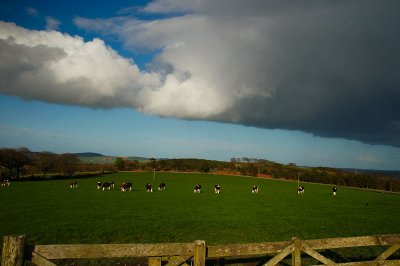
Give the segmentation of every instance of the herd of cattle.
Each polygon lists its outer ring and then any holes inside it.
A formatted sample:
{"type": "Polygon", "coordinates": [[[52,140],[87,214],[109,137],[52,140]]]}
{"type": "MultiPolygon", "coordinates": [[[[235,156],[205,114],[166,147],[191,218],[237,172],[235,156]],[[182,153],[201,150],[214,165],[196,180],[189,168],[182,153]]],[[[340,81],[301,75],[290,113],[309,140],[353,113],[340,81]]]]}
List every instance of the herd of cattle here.
{"type": "MultiPolygon", "coordinates": [[[[97,182],[97,189],[100,190],[109,190],[114,189],[116,183],[112,182],[97,182]]],[[[123,192],[128,191],[132,191],[133,185],[131,182],[126,183],[125,182],[121,184],[120,189],[123,192]]],[[[196,184],[194,188],[194,193],[200,193],[201,191],[202,186],[200,184],[196,184]]],[[[216,194],[220,194],[221,190],[221,186],[217,183],[214,187],[214,191],[216,194]]],[[[158,185],[158,190],[161,191],[166,189],[166,184],[163,182],[158,185]]],[[[251,193],[257,193],[259,192],[259,188],[257,185],[253,185],[251,191],[251,193]]],[[[148,183],[146,185],[146,191],[149,192],[153,192],[152,184],[148,183]]],[[[305,190],[304,186],[299,186],[298,189],[298,194],[304,194],[305,190]]],[[[70,187],[73,188],[77,188],[77,181],[72,181],[70,187]]],[[[337,191],[337,187],[333,187],[332,191],[332,195],[336,195],[337,191]]]]}
{"type": "MultiPolygon", "coordinates": [[[[115,183],[111,181],[112,182],[97,182],[97,189],[100,190],[110,190],[115,188],[115,183]]],[[[128,191],[132,191],[133,185],[133,184],[129,182],[125,183],[125,182],[121,184],[120,189],[123,192],[128,191]]],[[[194,193],[200,193],[202,188],[200,184],[197,184],[194,189],[194,193]]],[[[214,191],[217,195],[218,194],[220,193],[221,187],[218,183],[214,187],[214,191]]],[[[166,189],[166,184],[163,182],[158,185],[158,190],[161,191],[166,189]]],[[[148,183],[146,185],[146,191],[149,192],[153,192],[152,184],[148,183]]],[[[73,188],[77,188],[78,184],[76,180],[72,181],[70,187],[73,188]]],[[[258,193],[258,186],[253,186],[252,189],[252,193],[258,193]]]]}
{"type": "MultiPolygon", "coordinates": [[[[115,183],[111,181],[112,182],[97,182],[97,189],[100,190],[110,190],[115,188],[115,183]]],[[[128,191],[132,191],[133,187],[133,184],[129,182],[125,183],[125,182],[121,184],[120,189],[123,192],[128,191]]],[[[4,187],[9,187],[11,183],[9,179],[4,179],[2,180],[1,181],[1,186],[4,187]]],[[[217,183],[214,187],[214,191],[216,194],[220,194],[221,190],[221,186],[217,183]]],[[[200,193],[201,191],[202,186],[200,184],[196,184],[194,189],[194,193],[200,193]]],[[[166,184],[163,182],[158,185],[158,190],[161,191],[166,189],[166,184]]],[[[255,186],[252,186],[251,193],[257,193],[259,192],[259,188],[257,185],[253,185],[255,186]]],[[[305,190],[304,186],[299,186],[298,189],[297,193],[300,194],[304,194],[305,190]]],[[[79,183],[75,180],[71,182],[70,187],[73,188],[77,188],[79,183]]],[[[152,186],[149,182],[146,185],[146,191],[149,192],[153,192],[152,186]]],[[[337,187],[333,187],[332,190],[332,195],[336,195],[337,193],[337,187]]]]}

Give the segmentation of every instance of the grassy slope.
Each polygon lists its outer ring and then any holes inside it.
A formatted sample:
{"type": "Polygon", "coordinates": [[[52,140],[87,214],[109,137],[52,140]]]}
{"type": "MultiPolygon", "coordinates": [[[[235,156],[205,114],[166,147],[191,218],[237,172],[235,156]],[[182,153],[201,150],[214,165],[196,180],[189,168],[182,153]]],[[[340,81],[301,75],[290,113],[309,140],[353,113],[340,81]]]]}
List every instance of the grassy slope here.
{"type": "Polygon", "coordinates": [[[83,157],[79,157],[80,160],[85,163],[102,164],[112,164],[115,162],[115,158],[117,157],[107,156],[85,156],[83,157]]]}
{"type": "Polygon", "coordinates": [[[192,242],[197,239],[204,239],[209,244],[258,242],[288,240],[295,236],[305,239],[395,233],[400,233],[400,196],[344,188],[340,188],[336,197],[330,196],[330,186],[305,184],[306,190],[305,195],[297,195],[296,191],[297,183],[230,176],[158,173],[155,182],[157,184],[163,181],[167,184],[167,190],[162,192],[145,193],[145,182],[152,182],[152,173],[120,173],[96,178],[79,180],[79,187],[75,190],[69,188],[69,180],[13,183],[8,189],[0,188],[0,235],[27,233],[28,242],[38,244],[69,243],[137,243],[168,242],[192,242]],[[125,180],[134,183],[135,191],[122,193],[117,188],[113,191],[97,191],[95,182],[112,180],[119,184],[125,180]],[[203,190],[201,194],[193,194],[193,188],[196,183],[202,184],[203,190]],[[218,195],[213,193],[213,187],[216,182],[222,185],[222,193],[218,195]],[[259,194],[250,194],[252,184],[258,184],[261,188],[259,194]]]}

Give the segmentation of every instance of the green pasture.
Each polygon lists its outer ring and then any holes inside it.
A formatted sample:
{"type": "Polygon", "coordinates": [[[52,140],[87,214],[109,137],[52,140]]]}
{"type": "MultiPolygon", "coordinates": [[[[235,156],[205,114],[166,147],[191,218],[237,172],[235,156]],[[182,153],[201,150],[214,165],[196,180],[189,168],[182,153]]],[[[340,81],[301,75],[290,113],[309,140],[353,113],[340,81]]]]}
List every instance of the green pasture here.
{"type": "Polygon", "coordinates": [[[29,244],[110,243],[137,243],[192,242],[198,239],[205,240],[207,244],[242,243],[292,240],[292,236],[307,239],[400,233],[400,195],[374,192],[339,187],[337,196],[331,196],[331,186],[312,184],[305,184],[305,194],[297,195],[297,182],[291,182],[247,177],[193,174],[157,173],[153,182],[153,173],[117,173],[99,177],[79,179],[78,189],[71,189],[69,185],[71,180],[56,180],[29,182],[13,182],[9,188],[0,188],[0,236],[12,234],[27,234],[29,244]],[[117,187],[111,191],[96,190],[97,181],[114,181],[117,187]],[[148,181],[155,187],[161,182],[167,183],[167,190],[159,192],[155,189],[153,193],[145,192],[145,185],[148,181]],[[123,182],[133,182],[134,192],[120,192],[119,185],[123,182]],[[193,194],[193,188],[198,183],[202,185],[202,194],[193,194]],[[260,187],[260,193],[251,194],[251,187],[254,183],[260,187]],[[213,187],[218,182],[221,186],[221,194],[214,194],[213,187]]]}

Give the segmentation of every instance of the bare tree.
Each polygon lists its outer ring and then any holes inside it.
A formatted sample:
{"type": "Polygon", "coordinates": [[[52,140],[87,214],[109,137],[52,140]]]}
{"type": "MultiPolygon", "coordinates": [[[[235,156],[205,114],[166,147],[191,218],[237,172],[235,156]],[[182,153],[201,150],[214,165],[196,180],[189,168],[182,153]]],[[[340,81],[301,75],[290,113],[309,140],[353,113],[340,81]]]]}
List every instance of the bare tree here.
{"type": "Polygon", "coordinates": [[[17,180],[18,179],[19,179],[22,168],[26,165],[30,164],[32,161],[32,155],[31,151],[27,148],[23,147],[21,147],[16,149],[10,148],[0,148],[0,164],[7,169],[8,169],[10,177],[14,176],[13,175],[13,170],[15,170],[17,180]]]}
{"type": "Polygon", "coordinates": [[[125,162],[123,158],[119,157],[117,157],[114,162],[114,166],[115,166],[117,170],[121,171],[125,170],[125,162]]]}
{"type": "Polygon", "coordinates": [[[46,177],[46,174],[50,171],[56,168],[57,161],[58,157],[55,153],[47,151],[45,151],[35,154],[33,160],[36,166],[41,170],[43,177],[46,177]]]}
{"type": "Polygon", "coordinates": [[[64,154],[59,155],[58,160],[60,169],[63,175],[67,176],[71,176],[76,172],[77,168],[78,165],[80,161],[78,157],[76,155],[68,153],[64,153],[64,154]]]}

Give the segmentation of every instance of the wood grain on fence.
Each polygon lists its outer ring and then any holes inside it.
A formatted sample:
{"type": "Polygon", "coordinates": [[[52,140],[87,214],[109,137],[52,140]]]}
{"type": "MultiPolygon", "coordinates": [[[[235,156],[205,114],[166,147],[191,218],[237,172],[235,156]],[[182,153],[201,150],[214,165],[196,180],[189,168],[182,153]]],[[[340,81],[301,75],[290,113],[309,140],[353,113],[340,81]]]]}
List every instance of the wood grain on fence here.
{"type": "Polygon", "coordinates": [[[193,255],[194,251],[194,243],[168,243],[166,244],[89,244],[67,245],[37,245],[33,248],[35,252],[49,259],[58,259],[69,258],[73,259],[88,258],[106,258],[129,257],[155,257],[179,255],[193,255]]]}
{"type": "Polygon", "coordinates": [[[26,236],[24,235],[12,235],[10,236],[5,236],[3,242],[2,254],[1,265],[4,266],[22,266],[24,263],[25,242],[26,236]]]}

